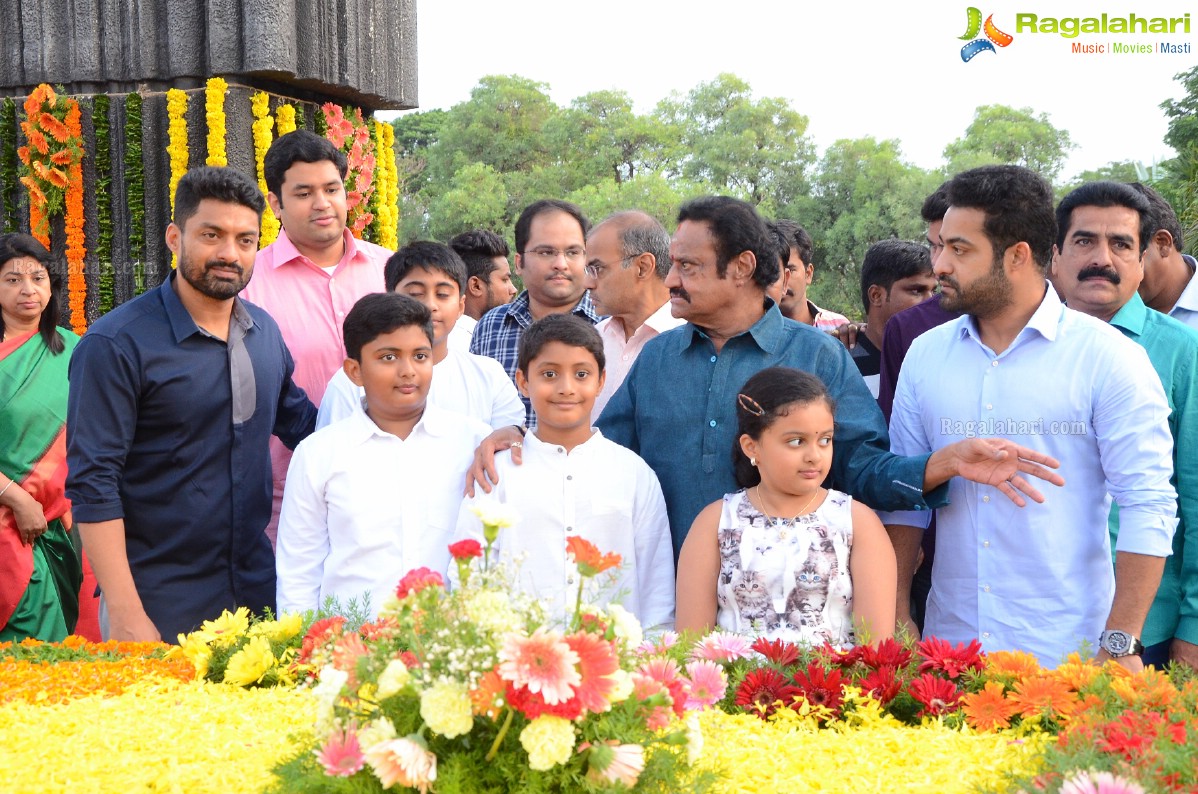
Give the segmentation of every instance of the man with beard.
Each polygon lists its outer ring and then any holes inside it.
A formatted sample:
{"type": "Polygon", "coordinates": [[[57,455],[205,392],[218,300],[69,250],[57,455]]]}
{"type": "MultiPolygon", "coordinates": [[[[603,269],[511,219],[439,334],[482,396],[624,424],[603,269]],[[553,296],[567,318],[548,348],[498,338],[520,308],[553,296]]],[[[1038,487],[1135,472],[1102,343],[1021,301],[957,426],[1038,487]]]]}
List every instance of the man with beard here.
{"type": "Polygon", "coordinates": [[[174,219],[165,232],[167,246],[177,255],[178,269],[157,289],[119,307],[95,322],[71,359],[67,426],[68,466],[67,494],[101,590],[100,627],[106,639],[149,641],[174,638],[227,610],[246,605],[259,614],[275,606],[275,571],[272,550],[264,531],[271,512],[269,439],[273,433],[292,448],[315,428],[316,409],[292,379],[293,363],[277,325],[266,312],[237,298],[253,272],[264,200],[253,180],[230,168],[199,168],[186,173],[177,186],[174,219]]]}
{"type": "MultiPolygon", "coordinates": [[[[1167,559],[1160,585],[1143,627],[1144,663],[1162,666],[1171,659],[1198,668],[1198,332],[1176,319],[1148,308],[1138,292],[1158,230],[1150,201],[1131,186],[1109,181],[1085,184],[1068,194],[1057,207],[1058,237],[1052,263],[1054,282],[1069,307],[1109,323],[1145,349],[1162,383],[1170,408],[1169,424],[1174,444],[1174,477],[1172,483],[1178,493],[1178,525],[1174,537],[1172,555],[1167,559]]],[[[1119,536],[1120,515],[1117,509],[1112,511],[1109,524],[1113,543],[1119,536]]]]}
{"type": "MultiPolygon", "coordinates": [[[[933,267],[942,288],[942,308],[966,315],[922,334],[911,346],[900,374],[891,423],[892,449],[899,454],[925,454],[979,434],[992,434],[1042,450],[1060,461],[1066,485],[1047,502],[1015,511],[993,486],[954,479],[949,486],[949,505],[938,510],[936,555],[924,632],[955,643],[979,639],[984,650],[1025,650],[1050,667],[1086,643],[1100,648],[1099,658],[1115,658],[1131,669],[1141,668],[1139,635],[1170,551],[1175,524],[1176,493],[1170,483],[1172,445],[1165,394],[1144,350],[1104,322],[1064,307],[1045,278],[1056,236],[1052,188],[1037,174],[1018,166],[987,166],[958,174],[948,185],[949,206],[939,233],[944,246],[933,267]],[[1116,572],[1112,571],[1107,521],[1112,495],[1121,512],[1116,572]]],[[[900,578],[911,576],[927,514],[885,516],[899,560],[900,578]]]]}
{"type": "MultiPolygon", "coordinates": [[[[599,321],[584,283],[586,259],[586,236],[591,226],[579,207],[566,201],[545,199],[533,203],[523,210],[515,225],[515,270],[524,282],[524,289],[511,303],[499,306],[486,313],[475,327],[469,352],[493,357],[500,362],[515,383],[519,342],[524,330],[536,320],[553,313],[572,313],[593,324],[599,321]]],[[[526,427],[535,426],[535,418],[529,398],[522,395],[526,411],[526,427]]]]}

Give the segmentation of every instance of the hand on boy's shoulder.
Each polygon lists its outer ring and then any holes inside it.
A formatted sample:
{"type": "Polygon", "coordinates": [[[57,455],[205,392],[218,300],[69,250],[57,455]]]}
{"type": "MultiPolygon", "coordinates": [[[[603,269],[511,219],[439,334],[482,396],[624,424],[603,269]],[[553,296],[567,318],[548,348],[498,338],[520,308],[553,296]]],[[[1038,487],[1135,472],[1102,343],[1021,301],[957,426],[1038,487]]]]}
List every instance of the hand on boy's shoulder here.
{"type": "Polygon", "coordinates": [[[515,425],[498,429],[490,433],[477,447],[474,462],[466,475],[466,495],[471,497],[476,495],[476,486],[484,493],[490,493],[499,480],[495,460],[496,454],[503,450],[511,450],[510,457],[513,465],[521,465],[523,434],[515,425]]]}

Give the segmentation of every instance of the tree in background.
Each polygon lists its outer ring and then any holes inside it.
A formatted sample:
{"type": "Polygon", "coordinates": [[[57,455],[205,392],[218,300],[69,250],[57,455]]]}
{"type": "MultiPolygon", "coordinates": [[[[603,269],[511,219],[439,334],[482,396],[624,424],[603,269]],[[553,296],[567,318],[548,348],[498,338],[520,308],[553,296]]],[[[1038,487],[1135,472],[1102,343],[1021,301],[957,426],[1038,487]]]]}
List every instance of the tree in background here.
{"type": "Polygon", "coordinates": [[[1178,74],[1175,79],[1180,82],[1185,93],[1181,99],[1166,99],[1160,106],[1170,120],[1164,141],[1177,152],[1177,157],[1165,164],[1168,177],[1153,184],[1172,205],[1182,224],[1187,251],[1191,253],[1198,252],[1198,165],[1198,65],[1189,70],[1178,74]]]}
{"type": "Polygon", "coordinates": [[[962,137],[947,145],[944,152],[949,174],[988,164],[1011,164],[1023,166],[1035,171],[1051,182],[1055,182],[1073,145],[1068,132],[1054,127],[1043,112],[1037,116],[1031,108],[1015,109],[1001,104],[977,107],[973,120],[962,137]]]}

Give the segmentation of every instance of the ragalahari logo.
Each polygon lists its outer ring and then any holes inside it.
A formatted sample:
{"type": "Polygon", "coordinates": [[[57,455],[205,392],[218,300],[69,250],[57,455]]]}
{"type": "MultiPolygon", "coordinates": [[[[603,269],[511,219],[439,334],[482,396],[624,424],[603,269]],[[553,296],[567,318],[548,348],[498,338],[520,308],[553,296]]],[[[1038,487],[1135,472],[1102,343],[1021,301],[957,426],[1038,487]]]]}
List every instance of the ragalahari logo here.
{"type": "Polygon", "coordinates": [[[959,39],[968,41],[961,49],[961,57],[964,62],[968,62],[981,52],[996,52],[995,46],[1005,47],[1012,43],[1013,37],[997,28],[993,22],[993,15],[987,16],[983,25],[981,11],[975,7],[968,7],[967,12],[967,30],[959,39]],[[979,33],[985,35],[979,38],[979,33]]]}

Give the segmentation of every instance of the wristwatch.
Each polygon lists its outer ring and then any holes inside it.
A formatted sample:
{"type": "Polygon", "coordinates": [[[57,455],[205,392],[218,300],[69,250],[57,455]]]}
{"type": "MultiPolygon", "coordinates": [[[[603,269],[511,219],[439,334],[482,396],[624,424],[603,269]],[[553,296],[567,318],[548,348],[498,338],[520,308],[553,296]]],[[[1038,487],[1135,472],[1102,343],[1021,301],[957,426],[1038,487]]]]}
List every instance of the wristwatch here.
{"type": "Polygon", "coordinates": [[[1137,656],[1143,654],[1144,646],[1138,638],[1123,630],[1104,630],[1099,637],[1099,647],[1104,650],[1113,658],[1118,658],[1126,656],[1137,656]]]}

